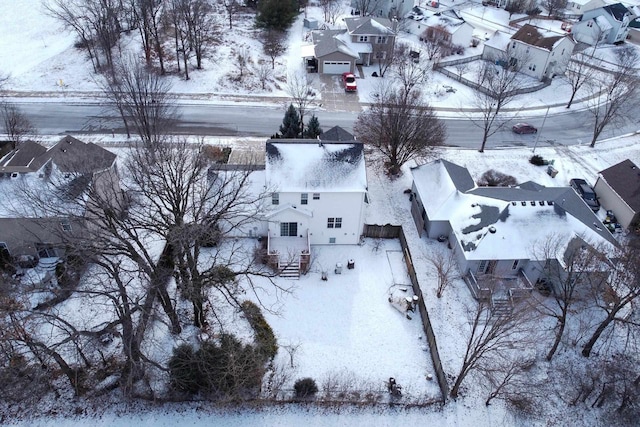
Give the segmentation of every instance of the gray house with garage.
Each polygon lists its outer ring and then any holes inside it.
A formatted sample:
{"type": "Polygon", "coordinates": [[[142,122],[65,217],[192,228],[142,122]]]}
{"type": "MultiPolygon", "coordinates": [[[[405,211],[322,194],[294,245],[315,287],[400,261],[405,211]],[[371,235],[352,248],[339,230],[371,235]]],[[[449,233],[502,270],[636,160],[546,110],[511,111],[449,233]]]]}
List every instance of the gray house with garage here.
{"type": "Polygon", "coordinates": [[[309,64],[314,61],[318,72],[324,74],[341,74],[345,72],[355,72],[356,65],[369,66],[377,60],[384,60],[391,55],[395,42],[396,24],[387,18],[363,17],[345,18],[346,29],[311,31],[311,45],[302,46],[302,56],[309,64]]]}

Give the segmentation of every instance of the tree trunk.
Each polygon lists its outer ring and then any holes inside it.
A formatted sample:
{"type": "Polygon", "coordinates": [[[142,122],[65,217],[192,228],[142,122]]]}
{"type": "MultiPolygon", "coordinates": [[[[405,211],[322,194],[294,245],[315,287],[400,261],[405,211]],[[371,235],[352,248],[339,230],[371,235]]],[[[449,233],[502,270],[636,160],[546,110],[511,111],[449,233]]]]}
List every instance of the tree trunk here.
{"type": "Polygon", "coordinates": [[[577,92],[577,90],[573,91],[572,90],[572,94],[568,103],[566,107],[567,109],[571,107],[572,103],[577,92]]]}
{"type": "Polygon", "coordinates": [[[600,324],[592,336],[583,348],[582,353],[583,357],[589,357],[593,347],[601,335],[608,326],[614,319],[616,314],[619,309],[617,309],[611,312],[610,312],[606,319],[600,324]]]}
{"type": "Polygon", "coordinates": [[[558,329],[556,333],[554,343],[551,348],[546,357],[546,361],[551,361],[559,345],[564,332],[565,326],[565,320],[563,315],[563,318],[558,320],[559,326],[558,324],[558,329]]]}

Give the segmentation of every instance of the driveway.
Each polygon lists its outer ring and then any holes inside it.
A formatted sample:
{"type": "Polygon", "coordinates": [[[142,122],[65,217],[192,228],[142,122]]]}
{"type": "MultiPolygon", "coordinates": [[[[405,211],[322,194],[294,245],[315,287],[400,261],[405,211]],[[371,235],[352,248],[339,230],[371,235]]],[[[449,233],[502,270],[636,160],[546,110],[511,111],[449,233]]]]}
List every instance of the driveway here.
{"type": "Polygon", "coordinates": [[[361,110],[358,93],[346,93],[341,82],[341,76],[337,75],[333,75],[315,74],[313,81],[313,85],[319,93],[321,93],[322,100],[320,101],[323,108],[329,111],[341,111],[360,112],[361,110]]]}

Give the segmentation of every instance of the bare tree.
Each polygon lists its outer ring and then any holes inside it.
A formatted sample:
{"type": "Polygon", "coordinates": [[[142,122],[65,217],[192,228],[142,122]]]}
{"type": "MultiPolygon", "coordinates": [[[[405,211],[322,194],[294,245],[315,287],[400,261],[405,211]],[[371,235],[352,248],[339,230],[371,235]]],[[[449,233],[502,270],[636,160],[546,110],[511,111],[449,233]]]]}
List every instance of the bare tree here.
{"type": "Polygon", "coordinates": [[[132,58],[122,58],[121,62],[116,65],[114,74],[106,77],[107,81],[103,86],[104,93],[121,115],[126,127],[130,122],[144,143],[151,144],[158,143],[164,138],[169,127],[177,115],[175,107],[171,102],[170,89],[169,83],[132,58]]]}
{"type": "Polygon", "coordinates": [[[2,102],[0,105],[0,113],[2,117],[5,132],[12,143],[12,148],[15,149],[23,140],[26,136],[34,134],[35,129],[27,117],[13,104],[6,102],[2,102]]]}
{"type": "MultiPolygon", "coordinates": [[[[526,12],[531,6],[531,0],[512,0],[505,6],[505,10],[509,13],[509,18],[510,20],[513,14],[521,14],[526,12]]],[[[557,0],[550,0],[555,1],[557,0]]]]}
{"type": "Polygon", "coordinates": [[[236,15],[241,11],[242,7],[241,3],[237,0],[221,0],[222,5],[226,11],[229,24],[229,29],[233,29],[233,20],[236,15]]]}
{"type": "Polygon", "coordinates": [[[244,73],[251,61],[251,57],[248,50],[245,48],[241,48],[236,55],[236,61],[239,72],[240,78],[243,78],[244,73]]]}
{"type": "Polygon", "coordinates": [[[581,52],[575,55],[567,64],[565,75],[571,87],[571,96],[567,104],[566,108],[570,108],[578,91],[586,84],[588,85],[592,83],[596,72],[596,68],[601,61],[594,55],[595,51],[595,48],[589,48],[590,53],[581,52]]]}
{"type": "Polygon", "coordinates": [[[430,264],[431,270],[436,277],[437,281],[437,286],[436,297],[441,298],[445,289],[455,281],[457,277],[457,265],[453,251],[445,251],[435,250],[427,259],[430,264]]]}
{"type": "Polygon", "coordinates": [[[164,52],[162,48],[162,37],[161,25],[166,4],[164,0],[128,0],[134,23],[139,32],[147,65],[151,67],[153,54],[158,58],[161,74],[165,74],[164,59],[164,52]]]}
{"type": "Polygon", "coordinates": [[[420,156],[427,156],[433,153],[435,149],[443,144],[446,136],[446,127],[426,101],[422,97],[420,91],[414,88],[408,95],[402,89],[382,88],[382,92],[368,110],[361,112],[355,124],[354,130],[359,140],[371,146],[381,153],[384,158],[387,171],[390,175],[398,175],[403,164],[410,160],[420,156]]]}
{"type": "Polygon", "coordinates": [[[304,118],[308,107],[315,97],[315,92],[309,80],[306,72],[297,72],[288,76],[286,90],[288,94],[292,99],[292,103],[296,106],[300,121],[300,134],[304,133],[304,118]]]}
{"type": "Polygon", "coordinates": [[[542,0],[540,4],[547,10],[549,16],[559,16],[566,8],[569,0],[542,0]]]}
{"type": "Polygon", "coordinates": [[[613,260],[609,270],[599,274],[592,274],[588,276],[594,293],[594,298],[598,307],[604,311],[605,318],[600,322],[582,349],[582,356],[589,357],[595,345],[608,327],[617,323],[625,325],[636,325],[630,320],[630,316],[625,315],[625,310],[631,310],[630,306],[640,297],[640,264],[638,260],[640,256],[640,245],[635,241],[631,241],[622,246],[611,256],[613,260]]]}
{"type": "MultiPolygon", "coordinates": [[[[325,15],[326,16],[325,21],[329,22],[335,26],[338,19],[342,16],[344,11],[342,2],[338,0],[330,0],[325,15]]],[[[323,14],[325,10],[323,7],[323,14]]]]}
{"type": "Polygon", "coordinates": [[[406,96],[412,91],[414,87],[423,85],[427,83],[429,75],[429,67],[420,58],[410,59],[409,54],[410,50],[408,46],[401,44],[397,44],[395,56],[397,59],[392,70],[394,78],[400,83],[406,96]]]}
{"type": "Polygon", "coordinates": [[[452,397],[457,398],[462,384],[469,373],[481,367],[483,362],[489,358],[498,356],[505,357],[513,352],[520,351],[530,345],[533,339],[534,323],[533,314],[527,304],[516,305],[510,312],[498,315],[493,315],[487,302],[480,301],[475,307],[471,307],[468,312],[470,328],[463,362],[450,393],[452,397]]]}
{"type": "Polygon", "coordinates": [[[439,59],[442,55],[444,50],[444,43],[440,40],[430,39],[424,38],[422,46],[423,46],[424,50],[427,54],[429,60],[439,59]]]}
{"type": "Polygon", "coordinates": [[[211,3],[207,0],[180,0],[180,10],[187,29],[189,49],[193,51],[196,59],[196,69],[202,69],[202,61],[208,49],[214,43],[218,40],[219,36],[218,24],[214,18],[215,15],[211,3]]]}
{"type": "Polygon", "coordinates": [[[537,396],[535,394],[536,387],[532,384],[532,379],[528,372],[536,362],[534,360],[518,355],[512,355],[511,357],[503,358],[499,356],[482,362],[479,368],[491,384],[492,390],[485,401],[485,405],[490,405],[491,401],[495,399],[501,399],[509,401],[517,400],[520,401],[527,400],[533,402],[537,396]]]}
{"type": "Polygon", "coordinates": [[[616,52],[616,62],[614,70],[608,73],[597,89],[599,93],[590,101],[589,110],[593,116],[593,134],[590,147],[594,147],[599,136],[608,125],[614,123],[619,123],[625,119],[627,113],[633,110],[630,105],[637,105],[640,80],[638,70],[639,58],[635,50],[627,46],[616,52]]]}
{"type": "Polygon", "coordinates": [[[354,9],[360,12],[361,16],[374,15],[378,9],[381,3],[381,0],[356,0],[352,2],[354,9]]]}
{"type": "Polygon", "coordinates": [[[550,317],[556,320],[554,341],[546,357],[547,361],[551,361],[559,346],[563,337],[573,305],[585,295],[579,291],[581,287],[587,287],[586,276],[591,275],[603,266],[607,266],[606,258],[603,254],[603,248],[595,248],[579,237],[574,238],[567,246],[566,242],[566,236],[554,235],[535,245],[532,250],[534,258],[548,260],[543,267],[541,284],[549,287],[550,297],[543,300],[536,308],[542,315],[550,317]]]}
{"type": "Polygon", "coordinates": [[[261,84],[261,88],[265,91],[267,82],[269,81],[273,74],[273,70],[267,63],[263,61],[259,61],[258,65],[255,71],[256,76],[261,84]]]}
{"type": "Polygon", "coordinates": [[[286,46],[284,42],[284,35],[282,32],[274,30],[268,30],[263,33],[263,50],[266,55],[268,55],[271,60],[271,65],[272,70],[275,69],[275,59],[286,51],[286,46]]]}
{"type": "Polygon", "coordinates": [[[430,60],[436,59],[444,55],[446,50],[451,47],[451,40],[452,36],[449,30],[444,25],[436,25],[427,28],[422,34],[421,39],[430,60]]]}
{"type": "Polygon", "coordinates": [[[521,61],[516,58],[506,59],[502,62],[505,66],[497,65],[493,62],[485,61],[478,71],[476,78],[476,82],[478,86],[474,94],[474,106],[479,110],[480,118],[472,118],[473,123],[482,130],[482,141],[479,152],[484,152],[488,138],[502,128],[508,122],[499,120],[500,114],[503,108],[518,97],[517,89],[519,88],[518,71],[521,65],[526,61],[521,61]]]}

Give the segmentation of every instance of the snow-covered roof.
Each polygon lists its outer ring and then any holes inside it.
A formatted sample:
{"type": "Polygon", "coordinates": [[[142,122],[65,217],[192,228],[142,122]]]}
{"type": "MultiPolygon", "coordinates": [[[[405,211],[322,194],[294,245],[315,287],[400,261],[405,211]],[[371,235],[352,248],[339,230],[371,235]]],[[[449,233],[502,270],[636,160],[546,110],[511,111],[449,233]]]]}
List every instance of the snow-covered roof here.
{"type": "Polygon", "coordinates": [[[366,170],[362,143],[328,142],[313,140],[269,140],[266,144],[266,156],[265,167],[267,187],[282,192],[365,192],[367,187],[366,170]]]}
{"type": "Polygon", "coordinates": [[[0,174],[5,173],[12,173],[16,172],[21,173],[30,172],[34,172],[40,169],[50,158],[46,155],[47,149],[38,143],[31,141],[25,141],[17,146],[17,148],[6,154],[0,161],[0,174]]]}
{"type": "Polygon", "coordinates": [[[367,17],[361,17],[345,18],[344,21],[350,34],[355,35],[393,35],[394,33],[393,29],[394,25],[389,19],[369,16],[367,17]]]}
{"type": "Polygon", "coordinates": [[[619,163],[599,172],[599,173],[609,186],[632,208],[634,212],[640,212],[640,169],[631,160],[627,159],[619,163]]]}
{"type": "Polygon", "coordinates": [[[600,29],[603,33],[608,31],[612,29],[613,28],[609,21],[603,16],[599,15],[594,18],[594,20],[600,29]]]}
{"type": "Polygon", "coordinates": [[[570,36],[564,35],[558,35],[557,33],[528,24],[524,24],[511,38],[511,40],[519,41],[525,44],[550,51],[556,46],[559,41],[567,37],[571,38],[570,36]]]}
{"type": "Polygon", "coordinates": [[[434,13],[426,10],[423,15],[423,19],[419,23],[427,27],[443,26],[449,33],[453,34],[467,22],[453,10],[444,10],[446,11],[434,13]]]}
{"type": "MultiPolygon", "coordinates": [[[[314,50],[314,55],[309,55],[318,58],[325,56],[332,53],[339,52],[354,58],[359,58],[359,54],[350,47],[351,42],[348,36],[345,37],[347,31],[343,30],[323,30],[321,31],[313,31],[311,32],[314,50]]],[[[303,57],[308,56],[303,53],[303,57]]]]}
{"type": "Polygon", "coordinates": [[[569,187],[546,187],[529,181],[517,187],[475,187],[465,190],[459,179],[465,175],[458,169],[445,166],[444,161],[438,161],[411,169],[415,185],[430,221],[448,221],[463,249],[466,258],[471,260],[530,259],[532,255],[532,247],[552,235],[562,236],[565,248],[575,236],[593,242],[602,242],[615,246],[615,240],[581,198],[569,187]],[[454,179],[448,171],[453,169],[458,178],[454,179]]]}
{"type": "Polygon", "coordinates": [[[491,47],[500,50],[505,50],[509,43],[511,39],[509,35],[500,31],[496,31],[492,37],[489,40],[485,41],[484,46],[491,47]]]}

